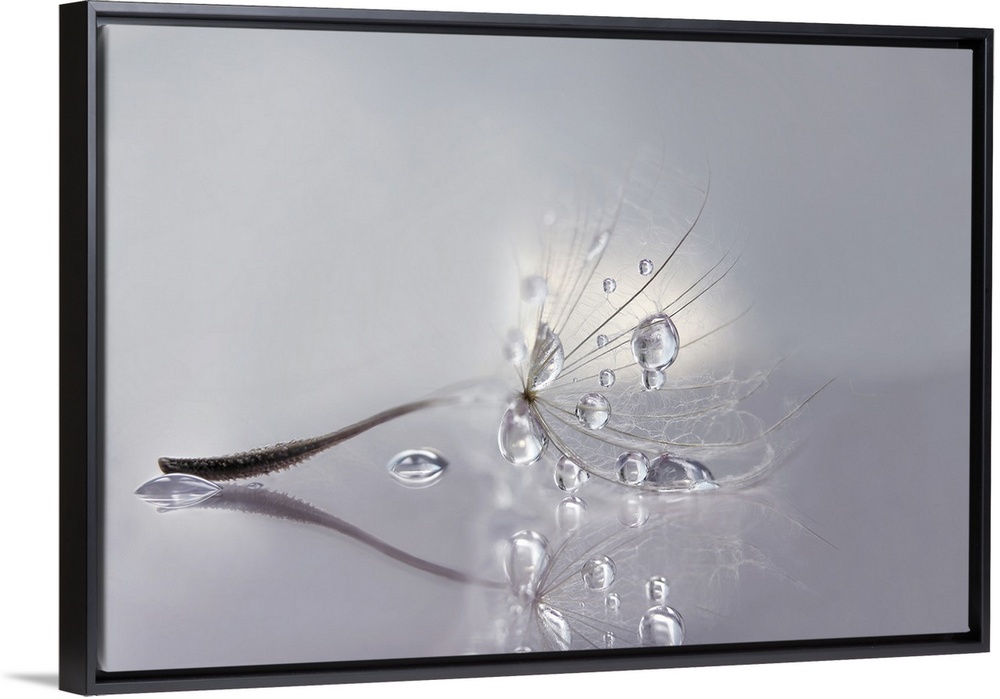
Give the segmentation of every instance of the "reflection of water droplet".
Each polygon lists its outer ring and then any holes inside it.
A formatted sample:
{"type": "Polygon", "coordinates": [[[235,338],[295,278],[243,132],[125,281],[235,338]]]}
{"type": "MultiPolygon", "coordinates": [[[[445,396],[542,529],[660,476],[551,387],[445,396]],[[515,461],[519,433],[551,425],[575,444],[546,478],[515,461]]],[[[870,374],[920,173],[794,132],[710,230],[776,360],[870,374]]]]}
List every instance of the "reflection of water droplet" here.
{"type": "Polygon", "coordinates": [[[604,369],[599,374],[599,382],[602,387],[608,388],[614,385],[616,378],[615,372],[611,369],[604,369]]]}
{"type": "Polygon", "coordinates": [[[615,612],[619,610],[621,602],[620,596],[616,593],[609,593],[605,598],[605,606],[607,610],[611,612],[615,612]]]}
{"type": "Polygon", "coordinates": [[[654,269],[654,266],[651,260],[647,258],[639,261],[638,266],[638,270],[641,275],[646,276],[651,275],[654,269]]]}
{"type": "Polygon", "coordinates": [[[529,375],[531,379],[531,387],[536,390],[543,388],[553,382],[563,369],[564,359],[564,349],[558,335],[551,330],[547,324],[541,323],[538,328],[529,375]]]}
{"type": "Polygon", "coordinates": [[[449,462],[437,451],[430,448],[404,450],[394,456],[388,463],[388,470],[395,481],[409,488],[422,488],[430,486],[438,482],[444,475],[449,462]]]}
{"type": "Polygon", "coordinates": [[[602,285],[603,289],[606,294],[611,294],[616,290],[617,284],[615,279],[611,278],[604,278],[602,285]]]}
{"type": "Polygon", "coordinates": [[[610,239],[611,233],[608,229],[597,234],[593,240],[591,245],[584,259],[588,262],[592,262],[603,253],[607,246],[610,239]]]}
{"type": "Polygon", "coordinates": [[[666,313],[658,313],[649,316],[639,323],[633,332],[631,342],[631,348],[633,356],[642,369],[664,369],[672,364],[677,357],[679,346],[679,338],[677,330],[673,322],[666,313]]]}
{"type": "Polygon", "coordinates": [[[558,650],[569,650],[572,640],[572,636],[570,626],[563,615],[560,612],[548,605],[540,604],[538,607],[538,614],[548,638],[558,650]]]}
{"type": "Polygon", "coordinates": [[[519,399],[502,417],[498,433],[498,442],[501,453],[508,462],[517,465],[527,465],[535,462],[540,458],[547,444],[547,438],[542,426],[525,400],[519,399]]]}
{"type": "Polygon", "coordinates": [[[258,482],[252,482],[247,485],[248,489],[256,490],[260,489],[264,487],[262,483],[258,482]]]}
{"type": "Polygon", "coordinates": [[[601,429],[608,423],[611,414],[609,402],[601,393],[587,393],[580,398],[576,407],[575,414],[581,424],[590,429],[601,429]]]}
{"type": "Polygon", "coordinates": [[[646,599],[653,604],[657,606],[664,606],[669,593],[669,583],[665,577],[661,576],[652,576],[646,582],[644,588],[646,599]]]}
{"type": "Polygon", "coordinates": [[[505,360],[511,363],[518,363],[524,360],[527,354],[526,342],[523,333],[518,329],[512,329],[508,332],[503,351],[503,355],[505,360]]]}
{"type": "Polygon", "coordinates": [[[536,275],[532,275],[522,280],[521,289],[521,296],[523,301],[531,305],[542,305],[548,296],[548,288],[547,283],[544,277],[536,275]]]}
{"type": "Polygon", "coordinates": [[[618,475],[620,481],[630,485],[636,485],[644,481],[647,475],[648,469],[648,460],[646,456],[640,452],[629,451],[621,454],[618,458],[615,465],[618,475]]]}
{"type": "Polygon", "coordinates": [[[505,561],[505,572],[513,594],[521,603],[529,603],[534,600],[537,591],[537,587],[548,561],[547,540],[539,533],[529,530],[524,530],[514,535],[509,539],[505,561]]]}
{"type": "Polygon", "coordinates": [[[656,457],[650,464],[646,482],[660,491],[695,491],[712,490],[719,487],[711,473],[704,465],[697,461],[682,459],[663,453],[656,457]]]}
{"type": "Polygon", "coordinates": [[[218,494],[222,489],[218,484],[195,476],[185,474],[171,473],[150,480],[143,484],[135,491],[135,495],[145,502],[163,509],[178,509],[191,506],[199,503],[218,494]]]}
{"type": "Polygon", "coordinates": [[[582,469],[569,457],[564,456],[559,459],[554,469],[554,479],[557,487],[566,492],[572,493],[577,491],[583,484],[589,480],[590,474],[586,471],[582,469]]]}
{"type": "Polygon", "coordinates": [[[614,582],[616,571],[616,567],[612,559],[605,555],[599,555],[587,561],[583,566],[581,570],[581,575],[586,586],[592,590],[606,590],[614,582]]]}
{"type": "Polygon", "coordinates": [[[564,499],[557,505],[555,513],[557,526],[563,531],[569,533],[576,531],[581,528],[585,520],[588,507],[585,501],[575,496],[571,496],[564,499]]]}
{"type": "Polygon", "coordinates": [[[665,374],[662,370],[654,369],[645,369],[642,373],[642,385],[645,390],[658,390],[664,386],[666,379],[665,374]]]}
{"type": "Polygon", "coordinates": [[[615,637],[614,632],[608,631],[604,633],[603,640],[605,648],[613,648],[615,644],[615,637]]]}
{"type": "Polygon", "coordinates": [[[598,348],[602,348],[608,344],[609,340],[607,336],[603,334],[599,334],[596,338],[596,341],[598,348]]]}
{"type": "Polygon", "coordinates": [[[528,646],[519,646],[513,650],[516,653],[527,653],[532,652],[532,649],[528,646]]]}
{"type": "Polygon", "coordinates": [[[618,512],[618,521],[624,526],[631,528],[637,528],[642,526],[649,520],[649,511],[645,504],[639,496],[631,496],[624,501],[618,512]]]}
{"type": "Polygon", "coordinates": [[[639,625],[639,637],[641,645],[650,646],[677,646],[683,643],[684,633],[683,620],[677,611],[670,607],[664,606],[658,606],[648,610],[641,619],[639,625]]]}

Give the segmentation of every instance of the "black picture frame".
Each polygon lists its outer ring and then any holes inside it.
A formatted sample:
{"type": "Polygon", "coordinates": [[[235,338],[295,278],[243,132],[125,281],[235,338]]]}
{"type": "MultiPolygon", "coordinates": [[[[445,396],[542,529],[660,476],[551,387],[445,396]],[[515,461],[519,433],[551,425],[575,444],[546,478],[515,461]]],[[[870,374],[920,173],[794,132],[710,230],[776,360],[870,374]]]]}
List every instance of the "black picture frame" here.
{"type": "Polygon", "coordinates": [[[884,27],[737,22],[279,8],[101,2],[76,2],[60,7],[60,689],[80,694],[281,686],[718,665],[982,652],[989,651],[990,411],[993,31],[988,29],[884,27]],[[376,31],[724,42],[787,43],[868,47],[913,47],[972,51],[971,238],[972,242],[970,367],[969,618],[967,633],[851,638],[677,647],[667,653],[655,648],[585,652],[569,651],[523,655],[473,656],[116,672],[101,671],[97,657],[100,609],[99,531],[102,513],[100,472],[103,420],[101,388],[103,360],[101,338],[103,324],[99,110],[101,70],[97,47],[98,27],[111,23],[163,24],[182,27],[239,26],[376,31]]]}

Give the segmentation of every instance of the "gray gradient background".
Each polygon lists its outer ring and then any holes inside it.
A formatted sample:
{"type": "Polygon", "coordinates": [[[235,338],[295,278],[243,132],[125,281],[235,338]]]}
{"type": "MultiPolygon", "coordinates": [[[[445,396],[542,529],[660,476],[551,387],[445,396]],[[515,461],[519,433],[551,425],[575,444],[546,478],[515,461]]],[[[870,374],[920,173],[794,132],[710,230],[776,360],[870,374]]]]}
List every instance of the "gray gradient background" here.
{"type": "MultiPolygon", "coordinates": [[[[515,39],[114,26],[104,29],[106,360],[103,667],[110,670],[462,653],[477,612],[460,613],[455,589],[390,565],[361,548],[284,523],[196,511],[160,516],[131,495],[164,454],[215,454],[328,430],[459,379],[491,372],[512,311],[510,233],[536,221],[548,193],[572,188],[574,167],[620,169],[627,154],[649,141],[675,144],[695,171],[712,165],[712,225],[737,227],[751,238],[742,262],[758,283],[750,354],[768,356],[797,349],[789,387],[839,379],[808,415],[811,432],[773,487],[835,547],[786,552],[781,561],[811,592],[797,597],[750,575],[724,624],[700,642],[962,631],[966,629],[968,339],[970,55],[955,51],[515,39]]],[[[288,492],[322,490],[329,509],[409,550],[445,562],[475,544],[474,512],[490,485],[456,470],[437,488],[399,493],[366,479],[384,463],[378,442],[406,441],[407,425],[351,447],[355,465],[332,477],[312,465],[281,482],[288,492]]],[[[435,421],[418,425],[421,438],[459,457],[473,439],[435,421]]]]}

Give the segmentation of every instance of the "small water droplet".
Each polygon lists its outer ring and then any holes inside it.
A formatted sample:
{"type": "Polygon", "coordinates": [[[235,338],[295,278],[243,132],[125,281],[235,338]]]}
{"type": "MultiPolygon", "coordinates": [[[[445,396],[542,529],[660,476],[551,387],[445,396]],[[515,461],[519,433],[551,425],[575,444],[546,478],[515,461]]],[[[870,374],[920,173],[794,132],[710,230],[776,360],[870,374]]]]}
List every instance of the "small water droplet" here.
{"type": "Polygon", "coordinates": [[[542,627],[546,633],[547,638],[558,650],[568,650],[572,642],[572,635],[570,626],[561,612],[544,603],[538,606],[538,614],[542,623],[542,627]]]}
{"type": "Polygon", "coordinates": [[[516,653],[528,653],[532,652],[532,649],[528,646],[519,646],[513,650],[516,653]]]}
{"type": "Polygon", "coordinates": [[[611,369],[604,369],[599,374],[599,382],[602,387],[608,388],[614,385],[616,378],[615,372],[611,369]]]}
{"type": "Polygon", "coordinates": [[[644,614],[639,623],[639,635],[640,643],[645,646],[675,646],[682,645],[684,636],[684,629],[683,620],[680,615],[675,609],[665,606],[658,606],[650,609],[644,614]]]}
{"type": "Polygon", "coordinates": [[[557,526],[564,532],[571,533],[580,529],[585,521],[588,507],[585,501],[575,496],[571,496],[564,499],[557,505],[555,514],[557,526]]]}
{"type": "Polygon", "coordinates": [[[604,633],[603,639],[604,647],[607,648],[613,648],[615,644],[615,636],[613,632],[609,631],[604,633]]]}
{"type": "Polygon", "coordinates": [[[640,452],[629,451],[621,454],[616,461],[615,468],[616,468],[619,480],[623,483],[631,485],[638,485],[644,481],[648,472],[648,460],[646,456],[640,452]]]}
{"type": "Polygon", "coordinates": [[[602,285],[605,294],[609,294],[613,293],[616,289],[617,285],[616,280],[612,278],[604,278],[602,285]]]}
{"type": "Polygon", "coordinates": [[[566,492],[573,493],[577,491],[580,487],[590,479],[590,474],[567,456],[563,456],[558,461],[554,469],[554,480],[557,487],[566,492]]]}
{"type": "Polygon", "coordinates": [[[547,444],[547,437],[541,424],[525,400],[519,399],[507,410],[502,418],[498,432],[498,443],[501,454],[509,462],[515,465],[528,465],[540,459],[547,444]]]}
{"type": "Polygon", "coordinates": [[[521,289],[521,296],[523,301],[530,305],[540,305],[544,303],[548,296],[548,286],[545,278],[538,275],[531,275],[522,280],[521,289]]]}
{"type": "Polygon", "coordinates": [[[548,543],[544,536],[534,531],[525,530],[515,534],[509,539],[504,564],[505,572],[512,594],[521,602],[527,604],[534,600],[539,582],[548,563],[548,543]]]}
{"type": "Polygon", "coordinates": [[[511,329],[507,334],[503,350],[503,355],[505,360],[514,364],[519,363],[524,360],[527,355],[527,348],[524,334],[518,329],[511,329]]]}
{"type": "Polygon", "coordinates": [[[255,490],[261,489],[264,487],[262,483],[258,482],[252,482],[247,485],[248,489],[255,490]]]}
{"type": "Polygon", "coordinates": [[[596,338],[597,347],[602,348],[608,344],[609,340],[607,336],[603,334],[599,334],[596,338]]]}
{"type": "Polygon", "coordinates": [[[541,323],[538,328],[535,343],[529,374],[531,386],[534,390],[539,390],[552,383],[559,375],[563,368],[565,358],[563,345],[558,335],[552,331],[546,323],[541,323]]]}
{"type": "Polygon", "coordinates": [[[143,484],[135,491],[135,495],[145,502],[165,510],[178,509],[192,506],[204,501],[218,494],[223,489],[218,484],[199,477],[186,474],[171,473],[150,480],[143,484]]]}
{"type": "Polygon", "coordinates": [[[644,588],[646,599],[655,606],[663,606],[669,594],[670,584],[665,577],[656,575],[649,578],[646,582],[644,588]]]}
{"type": "Polygon", "coordinates": [[[584,582],[589,589],[594,590],[605,590],[610,587],[614,581],[616,573],[616,567],[612,559],[605,555],[599,555],[587,561],[583,566],[581,570],[581,575],[584,582]]]}
{"type": "Polygon", "coordinates": [[[638,270],[640,275],[647,276],[653,273],[654,267],[653,263],[650,259],[646,258],[639,261],[638,266],[638,270]]]}
{"type": "Polygon", "coordinates": [[[439,452],[430,448],[404,450],[395,455],[388,463],[388,469],[390,474],[396,482],[407,487],[416,489],[428,487],[438,482],[445,474],[448,462],[439,452]]]}
{"type": "Polygon", "coordinates": [[[642,369],[664,369],[671,365],[677,357],[679,346],[679,338],[677,330],[671,318],[665,313],[658,313],[649,316],[639,323],[633,332],[631,342],[631,348],[633,356],[642,369]]]}
{"type": "Polygon", "coordinates": [[[609,402],[602,394],[593,392],[583,395],[579,400],[575,412],[578,421],[588,429],[597,430],[602,428],[608,423],[611,413],[609,402]]]}
{"type": "Polygon", "coordinates": [[[650,515],[648,509],[640,496],[633,495],[625,500],[619,509],[617,520],[624,526],[631,528],[637,528],[643,526],[648,520],[650,515]]]}
{"type": "Polygon", "coordinates": [[[605,598],[605,608],[610,612],[616,612],[620,609],[621,601],[620,596],[616,593],[610,593],[605,598]]]}
{"type": "Polygon", "coordinates": [[[697,461],[677,458],[667,453],[662,453],[651,461],[646,482],[659,491],[700,491],[713,490],[719,487],[712,474],[704,465],[697,461]]]}
{"type": "Polygon", "coordinates": [[[662,370],[656,369],[644,369],[642,373],[642,385],[645,390],[659,390],[665,384],[666,378],[665,374],[662,370]]]}
{"type": "Polygon", "coordinates": [[[607,246],[611,235],[611,230],[605,230],[596,234],[588,251],[585,257],[586,262],[592,262],[598,258],[603,253],[607,246]]]}

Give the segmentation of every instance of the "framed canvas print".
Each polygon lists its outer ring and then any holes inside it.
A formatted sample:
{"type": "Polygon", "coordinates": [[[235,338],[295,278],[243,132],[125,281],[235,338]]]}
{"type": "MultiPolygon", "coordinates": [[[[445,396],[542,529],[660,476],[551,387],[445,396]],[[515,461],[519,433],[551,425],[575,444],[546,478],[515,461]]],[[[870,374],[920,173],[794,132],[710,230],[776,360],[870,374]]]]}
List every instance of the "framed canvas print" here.
{"type": "Polygon", "coordinates": [[[992,30],[83,2],[61,7],[61,687],[84,694],[562,672],[985,651],[988,647],[989,412],[992,30]]]}

